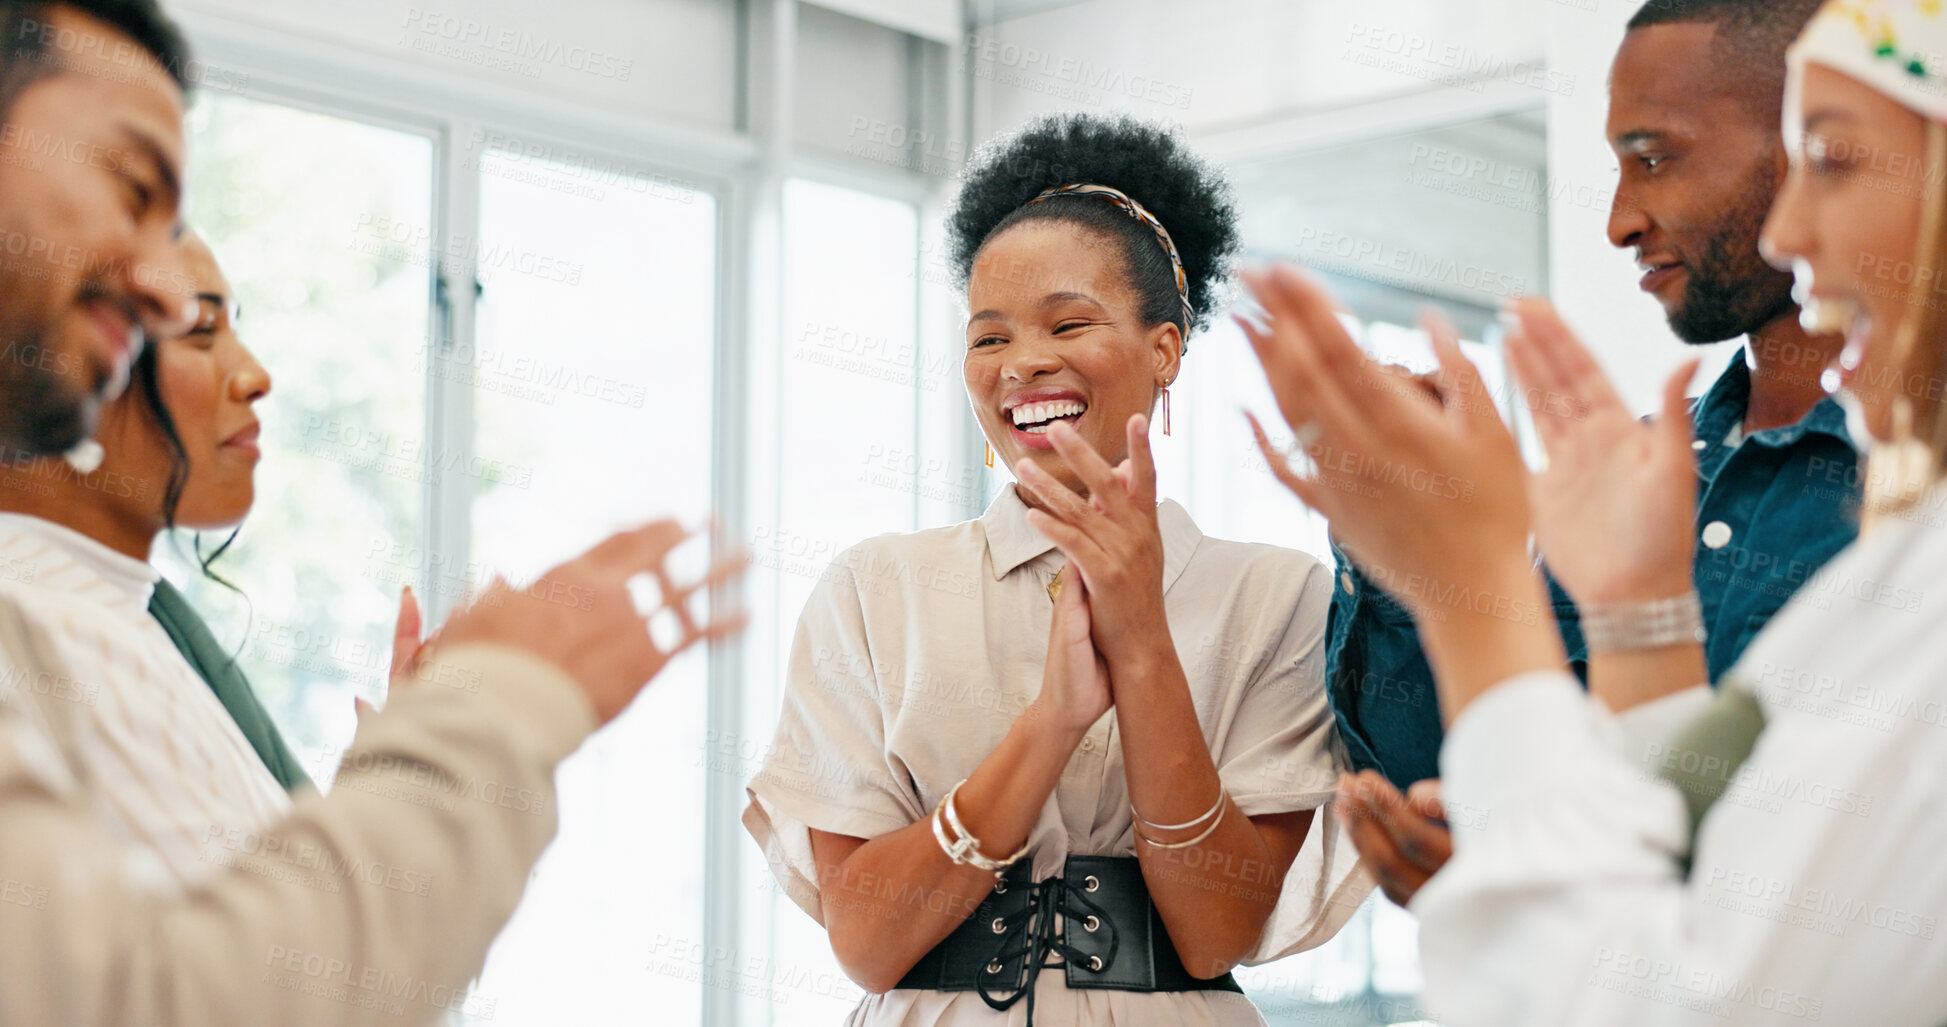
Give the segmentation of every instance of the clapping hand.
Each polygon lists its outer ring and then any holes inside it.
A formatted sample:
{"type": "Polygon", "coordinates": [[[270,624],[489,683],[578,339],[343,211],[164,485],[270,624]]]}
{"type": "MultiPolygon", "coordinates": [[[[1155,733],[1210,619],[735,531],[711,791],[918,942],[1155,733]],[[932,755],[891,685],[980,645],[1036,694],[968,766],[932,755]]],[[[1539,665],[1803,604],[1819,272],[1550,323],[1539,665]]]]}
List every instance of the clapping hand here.
{"type": "Polygon", "coordinates": [[[1386,896],[1402,907],[1453,857],[1452,835],[1444,820],[1438,778],[1416,782],[1404,796],[1382,775],[1370,770],[1341,777],[1336,807],[1360,856],[1386,896]]]}
{"type": "Polygon", "coordinates": [[[1240,319],[1284,415],[1304,449],[1309,473],[1299,474],[1252,417],[1259,445],[1278,479],[1331,522],[1333,533],[1355,552],[1374,579],[1423,618],[1443,619],[1450,611],[1443,605],[1459,586],[1474,591],[1526,570],[1530,519],[1522,458],[1478,372],[1462,355],[1453,326],[1437,319],[1426,324],[1440,368],[1433,390],[1368,358],[1339,322],[1328,294],[1294,268],[1283,267],[1244,278],[1269,318],[1265,328],[1240,319]]]}
{"type": "Polygon", "coordinates": [[[1091,627],[1091,601],[1086,584],[1071,563],[1065,565],[1059,575],[1063,583],[1055,599],[1042,691],[1037,697],[1038,715],[1052,717],[1056,727],[1076,737],[1090,729],[1114,704],[1108,668],[1094,642],[1091,627]]]}
{"type": "Polygon", "coordinates": [[[1081,497],[1030,461],[1019,465],[1020,482],[1044,507],[1028,511],[1029,524],[1056,544],[1087,587],[1095,642],[1113,666],[1119,655],[1168,637],[1162,589],[1164,552],[1157,514],[1155,469],[1149,443],[1147,417],[1137,414],[1126,425],[1129,457],[1114,468],[1067,424],[1056,423],[1048,434],[1056,450],[1089,488],[1089,496],[1081,497]]]}
{"type": "Polygon", "coordinates": [[[1554,576],[1578,603],[1642,602],[1682,595],[1691,589],[1697,478],[1685,389],[1698,363],[1689,359],[1666,381],[1661,415],[1647,424],[1632,415],[1590,354],[1546,300],[1524,299],[1511,306],[1517,328],[1505,340],[1510,362],[1524,387],[1536,430],[1548,455],[1547,467],[1533,477],[1529,491],[1537,543],[1554,576]]]}

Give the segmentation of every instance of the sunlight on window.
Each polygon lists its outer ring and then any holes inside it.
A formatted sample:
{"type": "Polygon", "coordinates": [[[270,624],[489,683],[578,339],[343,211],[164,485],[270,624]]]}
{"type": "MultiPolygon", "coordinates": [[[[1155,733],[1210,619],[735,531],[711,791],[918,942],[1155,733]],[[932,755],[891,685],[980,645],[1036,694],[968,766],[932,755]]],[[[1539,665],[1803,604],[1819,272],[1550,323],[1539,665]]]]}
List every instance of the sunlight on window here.
{"type": "MultiPolygon", "coordinates": [[[[913,206],[834,186],[795,180],[786,186],[782,353],[776,359],[777,417],[774,435],[759,444],[773,447],[776,471],[762,512],[753,513],[753,545],[760,574],[775,597],[767,651],[787,653],[799,613],[816,580],[840,551],[879,533],[913,530],[929,463],[917,450],[919,393],[946,388],[940,369],[928,370],[918,348],[918,215],[913,206]]],[[[824,930],[780,892],[754,847],[746,845],[744,874],[754,882],[753,930],[743,938],[743,954],[765,968],[750,984],[768,989],[751,1016],[778,1026],[838,1024],[864,994],[837,966],[824,930]]],[[[748,736],[758,754],[771,740],[782,693],[781,669],[753,662],[753,674],[769,676],[749,682],[748,736]]],[[[932,484],[968,489],[976,478],[932,484]]],[[[752,759],[743,777],[756,772],[762,759],[752,759]]],[[[958,389],[958,363],[952,366],[951,387],[958,389]]]]}
{"type": "Polygon", "coordinates": [[[189,118],[191,168],[187,222],[209,240],[240,302],[239,335],[274,377],[273,392],[257,407],[265,427],[256,504],[235,546],[214,568],[240,588],[241,596],[206,580],[186,558],[196,543],[184,537],[158,548],[158,560],[239,655],[250,681],[315,780],[328,783],[353,726],[353,696],[376,700],[383,695],[399,591],[417,580],[425,444],[423,370],[416,359],[428,331],[433,147],[429,138],[221,93],[201,94],[189,118]]]}
{"type": "MultiPolygon", "coordinates": [[[[715,331],[716,205],[712,196],[656,176],[611,175],[593,189],[575,167],[491,152],[481,160],[481,239],[456,249],[478,267],[482,290],[477,345],[447,365],[473,387],[475,434],[471,453],[444,452],[448,476],[464,475],[472,496],[473,568],[522,584],[613,531],[667,514],[700,525],[710,508],[715,331]]],[[[558,772],[560,833],[535,872],[518,912],[492,948],[477,994],[484,1023],[499,1027],[550,1027],[559,1023],[696,1023],[700,1015],[699,966],[667,958],[703,945],[705,664],[701,650],[685,655],[617,720],[588,741],[558,772]]]]}

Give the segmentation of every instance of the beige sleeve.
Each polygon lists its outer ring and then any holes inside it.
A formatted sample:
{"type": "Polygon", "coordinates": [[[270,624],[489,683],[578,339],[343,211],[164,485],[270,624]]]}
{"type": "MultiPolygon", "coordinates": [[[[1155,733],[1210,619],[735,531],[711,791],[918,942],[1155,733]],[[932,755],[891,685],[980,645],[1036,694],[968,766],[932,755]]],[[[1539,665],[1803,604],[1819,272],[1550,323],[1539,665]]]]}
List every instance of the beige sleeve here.
{"type": "Polygon", "coordinates": [[[1314,948],[1335,936],[1374,887],[1333,804],[1338,774],[1348,767],[1326,693],[1324,631],[1334,580],[1328,567],[1309,561],[1296,598],[1282,582],[1275,594],[1284,598],[1267,604],[1283,627],[1264,672],[1251,682],[1233,731],[1216,757],[1222,779],[1241,812],[1251,816],[1305,810],[1315,813],[1308,833],[1285,878],[1279,902],[1245,964],[1256,965],[1314,948]]]}
{"type": "Polygon", "coordinates": [[[902,761],[892,752],[888,739],[887,718],[853,564],[855,549],[838,557],[809,596],[795,635],[777,731],[763,766],[746,787],[750,801],[742,819],[786,894],[820,924],[824,924],[817,864],[810,846],[812,829],[868,840],[913,824],[927,815],[902,761]]]}
{"type": "Polygon", "coordinates": [[[166,897],[131,874],[126,845],[94,813],[95,796],[63,755],[59,720],[12,682],[35,667],[35,652],[19,652],[23,624],[0,624],[0,650],[0,1024],[127,1025],[277,1024],[286,1027],[427,1023],[465,1005],[465,984],[481,970],[488,944],[511,914],[534,862],[555,832],[554,768],[595,727],[592,709],[563,671],[517,650],[490,646],[456,646],[440,654],[426,682],[398,691],[386,711],[366,720],[330,795],[304,794],[286,818],[234,848],[243,854],[194,893],[166,897]]]}

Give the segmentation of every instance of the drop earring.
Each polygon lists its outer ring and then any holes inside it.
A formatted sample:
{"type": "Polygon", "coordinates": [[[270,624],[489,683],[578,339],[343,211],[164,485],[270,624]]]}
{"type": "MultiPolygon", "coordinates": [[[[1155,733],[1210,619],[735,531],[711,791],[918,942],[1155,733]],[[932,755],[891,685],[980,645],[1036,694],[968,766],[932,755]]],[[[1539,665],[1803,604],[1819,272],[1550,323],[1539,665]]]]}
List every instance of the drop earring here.
{"type": "Polygon", "coordinates": [[[990,442],[986,444],[985,459],[985,467],[992,469],[995,465],[995,456],[990,442]]]}
{"type": "Polygon", "coordinates": [[[1161,399],[1162,427],[1163,434],[1167,436],[1171,435],[1171,404],[1169,387],[1165,387],[1162,391],[1161,399]]]}

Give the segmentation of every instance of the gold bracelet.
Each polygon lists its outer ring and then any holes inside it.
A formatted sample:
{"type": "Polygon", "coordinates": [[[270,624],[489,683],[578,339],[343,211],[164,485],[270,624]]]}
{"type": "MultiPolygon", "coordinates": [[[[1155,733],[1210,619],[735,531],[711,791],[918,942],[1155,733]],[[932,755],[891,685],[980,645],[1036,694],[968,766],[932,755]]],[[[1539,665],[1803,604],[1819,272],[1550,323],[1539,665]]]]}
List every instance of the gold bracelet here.
{"type": "Polygon", "coordinates": [[[1186,849],[1200,844],[1213,835],[1222,822],[1224,813],[1227,809],[1227,802],[1219,806],[1216,819],[1201,833],[1194,838],[1183,842],[1169,843],[1161,842],[1149,837],[1138,827],[1134,832],[1137,838],[1155,848],[1166,850],[1177,850],[1186,849]]]}
{"type": "Polygon", "coordinates": [[[979,842],[971,834],[960,820],[954,800],[958,790],[965,782],[965,778],[943,796],[932,817],[932,829],[936,839],[949,859],[957,865],[971,865],[999,876],[1028,852],[1033,830],[1020,849],[1004,860],[994,860],[983,853],[979,842]],[[947,830],[949,826],[957,838],[949,839],[947,830]]]}

